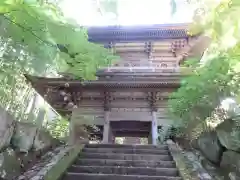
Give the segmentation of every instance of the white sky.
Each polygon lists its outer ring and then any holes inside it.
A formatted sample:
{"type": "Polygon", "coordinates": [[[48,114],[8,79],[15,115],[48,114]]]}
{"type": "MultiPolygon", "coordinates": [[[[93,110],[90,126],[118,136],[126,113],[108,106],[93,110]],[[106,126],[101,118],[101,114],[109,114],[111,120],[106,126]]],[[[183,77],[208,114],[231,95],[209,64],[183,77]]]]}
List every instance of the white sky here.
{"type": "Polygon", "coordinates": [[[118,22],[115,21],[112,14],[108,14],[108,16],[101,17],[95,10],[93,0],[62,0],[61,7],[64,12],[65,16],[71,18],[75,19],[80,25],[107,25],[114,24],[125,25],[148,24],[153,24],[176,23],[183,23],[191,21],[192,17],[193,8],[186,4],[186,0],[177,0],[177,13],[172,17],[171,14],[170,0],[118,0],[118,12],[119,16],[118,18],[118,22]]]}

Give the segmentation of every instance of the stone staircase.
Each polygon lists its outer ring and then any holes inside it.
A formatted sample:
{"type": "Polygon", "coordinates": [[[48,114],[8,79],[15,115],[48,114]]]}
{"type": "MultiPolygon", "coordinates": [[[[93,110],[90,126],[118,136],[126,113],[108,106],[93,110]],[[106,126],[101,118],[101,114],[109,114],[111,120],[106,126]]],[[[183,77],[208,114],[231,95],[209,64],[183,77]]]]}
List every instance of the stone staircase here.
{"type": "Polygon", "coordinates": [[[72,165],[67,171],[64,175],[61,180],[113,180],[157,180],[180,180],[183,178],[180,177],[174,161],[173,160],[166,145],[159,146],[145,145],[129,145],[107,144],[87,144],[84,148],[79,157],[72,165]]]}

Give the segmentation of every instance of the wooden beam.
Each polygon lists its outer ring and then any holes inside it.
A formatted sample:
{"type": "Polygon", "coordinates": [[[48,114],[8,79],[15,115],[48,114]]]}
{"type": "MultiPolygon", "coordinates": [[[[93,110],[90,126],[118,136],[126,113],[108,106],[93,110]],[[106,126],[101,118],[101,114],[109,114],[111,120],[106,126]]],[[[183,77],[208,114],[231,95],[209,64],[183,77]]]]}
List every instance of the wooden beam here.
{"type": "Polygon", "coordinates": [[[149,136],[149,132],[143,131],[145,132],[127,132],[121,131],[117,132],[117,131],[113,134],[115,134],[115,137],[148,137],[149,136]]]}
{"type": "Polygon", "coordinates": [[[137,133],[144,132],[149,132],[150,130],[150,128],[141,129],[137,128],[118,128],[116,129],[112,129],[113,132],[139,132],[137,133]]]}

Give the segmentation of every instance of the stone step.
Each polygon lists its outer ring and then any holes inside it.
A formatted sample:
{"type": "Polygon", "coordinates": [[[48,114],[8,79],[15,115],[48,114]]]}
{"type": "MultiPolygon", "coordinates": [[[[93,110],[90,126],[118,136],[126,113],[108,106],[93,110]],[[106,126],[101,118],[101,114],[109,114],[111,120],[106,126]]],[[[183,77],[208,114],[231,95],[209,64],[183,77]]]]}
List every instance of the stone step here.
{"type": "Polygon", "coordinates": [[[82,173],[109,174],[113,174],[132,175],[139,175],[158,176],[170,176],[175,177],[173,176],[178,176],[178,172],[176,168],[155,168],[137,167],[130,167],[104,166],[82,166],[74,165],[69,168],[68,172],[82,173]]]}
{"type": "Polygon", "coordinates": [[[83,152],[94,153],[114,153],[131,154],[157,154],[168,155],[169,153],[169,151],[164,149],[136,149],[114,148],[85,148],[84,147],[83,152]]]}
{"type": "Polygon", "coordinates": [[[121,148],[130,149],[153,149],[157,150],[162,149],[168,150],[168,149],[167,145],[157,145],[159,146],[151,145],[129,145],[123,144],[125,145],[119,144],[86,144],[85,147],[88,148],[116,148],[121,149],[119,148],[123,149],[121,148]]]}
{"type": "Polygon", "coordinates": [[[112,166],[129,167],[153,167],[170,168],[175,168],[176,166],[174,161],[152,161],[134,160],[123,160],[105,159],[78,159],[75,163],[75,165],[92,166],[112,166]]]}
{"type": "Polygon", "coordinates": [[[119,154],[113,153],[90,153],[82,152],[80,155],[81,158],[98,159],[107,159],[124,160],[137,160],[154,161],[161,161],[159,160],[166,161],[171,161],[172,159],[173,158],[169,155],[158,155],[140,154],[123,154],[117,153],[119,154]]]}
{"type": "Polygon", "coordinates": [[[63,180],[99,180],[135,180],[182,180],[182,178],[180,177],[162,176],[152,176],[142,175],[138,176],[134,175],[126,175],[108,174],[96,174],[78,173],[66,173],[65,177],[63,177],[63,180]]]}

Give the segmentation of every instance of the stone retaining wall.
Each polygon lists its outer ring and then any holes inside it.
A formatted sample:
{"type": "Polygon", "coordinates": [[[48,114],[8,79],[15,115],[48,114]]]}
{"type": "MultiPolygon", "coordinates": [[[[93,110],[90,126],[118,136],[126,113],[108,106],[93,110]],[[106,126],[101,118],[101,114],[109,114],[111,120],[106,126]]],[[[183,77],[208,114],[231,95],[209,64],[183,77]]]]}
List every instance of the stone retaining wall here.
{"type": "Polygon", "coordinates": [[[60,178],[61,176],[80,152],[83,147],[83,145],[79,145],[75,146],[62,146],[57,148],[53,151],[46,154],[40,162],[36,164],[30,169],[23,174],[18,177],[17,180],[27,180],[25,179],[32,180],[56,180],[60,178]]]}
{"type": "Polygon", "coordinates": [[[169,150],[173,158],[176,163],[177,167],[179,170],[180,174],[184,180],[211,180],[213,179],[208,173],[201,165],[196,159],[195,156],[191,156],[191,157],[182,149],[176,144],[173,141],[169,140],[168,139],[167,143],[169,150]]]}
{"type": "Polygon", "coordinates": [[[43,154],[59,145],[59,141],[55,139],[51,136],[49,132],[42,128],[39,128],[35,125],[31,123],[27,122],[23,122],[15,121],[13,117],[2,108],[0,106],[0,177],[6,179],[13,179],[18,176],[27,169],[40,159],[43,154]]]}
{"type": "MultiPolygon", "coordinates": [[[[240,179],[240,130],[239,126],[235,120],[233,119],[227,119],[216,127],[214,131],[208,132],[204,132],[193,144],[195,149],[199,150],[205,158],[215,165],[221,169],[221,172],[225,173],[225,177],[227,178],[234,179],[240,179]]],[[[240,117],[236,117],[236,118],[240,118],[240,117]]]]}

